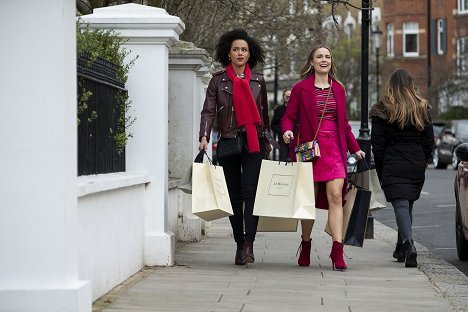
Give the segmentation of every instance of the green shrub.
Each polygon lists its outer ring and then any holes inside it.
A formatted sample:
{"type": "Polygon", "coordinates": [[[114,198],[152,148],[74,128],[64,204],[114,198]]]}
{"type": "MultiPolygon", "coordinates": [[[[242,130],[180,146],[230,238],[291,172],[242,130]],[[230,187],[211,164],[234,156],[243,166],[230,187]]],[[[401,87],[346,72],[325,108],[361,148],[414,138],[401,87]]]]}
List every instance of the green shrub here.
{"type": "MultiPolygon", "coordinates": [[[[117,70],[117,79],[125,85],[128,78],[128,73],[130,69],[134,64],[136,57],[125,63],[125,59],[131,51],[128,51],[122,46],[126,39],[122,38],[114,30],[91,29],[89,26],[78,21],[77,24],[77,56],[86,51],[90,58],[90,62],[93,62],[98,56],[119,66],[117,70]]],[[[118,91],[116,98],[121,113],[118,124],[117,129],[109,129],[109,134],[112,135],[116,143],[116,147],[118,154],[122,153],[128,140],[133,134],[126,131],[131,124],[135,121],[134,117],[128,115],[131,106],[131,102],[126,91],[118,91]]],[[[78,101],[78,122],[80,122],[80,114],[87,109],[87,101],[92,95],[91,91],[83,90],[83,94],[78,101]]]]}
{"type": "Polygon", "coordinates": [[[450,107],[446,112],[439,114],[438,118],[437,119],[449,120],[456,119],[468,119],[468,108],[467,108],[460,106],[453,106],[455,107],[450,107]]]}

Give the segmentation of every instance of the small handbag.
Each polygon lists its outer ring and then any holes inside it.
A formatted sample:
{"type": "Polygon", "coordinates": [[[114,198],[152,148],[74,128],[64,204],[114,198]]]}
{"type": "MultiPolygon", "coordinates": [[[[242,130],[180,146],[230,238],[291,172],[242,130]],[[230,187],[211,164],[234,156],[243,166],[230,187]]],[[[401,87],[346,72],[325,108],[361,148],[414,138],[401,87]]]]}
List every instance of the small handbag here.
{"type": "Polygon", "coordinates": [[[243,142],[242,137],[239,133],[236,137],[227,139],[221,139],[218,141],[217,150],[217,157],[219,158],[223,158],[237,155],[241,154],[243,145],[243,142]]]}
{"type": "Polygon", "coordinates": [[[320,128],[329,99],[332,87],[332,81],[331,79],[329,90],[319,123],[318,127],[313,140],[305,143],[299,144],[299,139],[300,133],[298,136],[298,143],[295,149],[296,157],[297,162],[303,162],[312,161],[320,157],[320,151],[319,144],[317,138],[318,133],[320,128]]]}

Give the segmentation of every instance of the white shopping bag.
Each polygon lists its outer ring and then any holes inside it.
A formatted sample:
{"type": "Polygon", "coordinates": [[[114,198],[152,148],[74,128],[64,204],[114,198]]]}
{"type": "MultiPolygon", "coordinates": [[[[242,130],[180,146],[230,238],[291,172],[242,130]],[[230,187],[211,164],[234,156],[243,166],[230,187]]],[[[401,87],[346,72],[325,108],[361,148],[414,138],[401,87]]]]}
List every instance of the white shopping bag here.
{"type": "Polygon", "coordinates": [[[197,163],[193,163],[192,172],[192,213],[205,220],[209,221],[233,215],[233,213],[225,178],[223,168],[220,166],[216,166],[211,164],[197,163]]]}
{"type": "Polygon", "coordinates": [[[315,203],[312,162],[295,162],[297,163],[262,160],[262,161],[253,214],[258,216],[262,216],[280,218],[305,219],[315,219],[315,203]]]}

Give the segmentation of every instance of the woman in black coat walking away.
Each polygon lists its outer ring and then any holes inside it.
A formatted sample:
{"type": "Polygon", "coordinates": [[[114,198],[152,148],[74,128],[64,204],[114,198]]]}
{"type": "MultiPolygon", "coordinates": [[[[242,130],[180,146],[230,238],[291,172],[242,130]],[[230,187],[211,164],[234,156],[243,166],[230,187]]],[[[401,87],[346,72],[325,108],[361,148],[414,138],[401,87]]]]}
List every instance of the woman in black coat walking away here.
{"type": "Polygon", "coordinates": [[[405,69],[398,69],[392,74],[384,97],[370,109],[370,115],[372,122],[371,143],[377,172],[387,201],[391,202],[395,213],[398,230],[398,238],[395,251],[393,255],[400,262],[405,262],[405,267],[417,267],[417,254],[412,235],[412,212],[414,202],[419,198],[425,179],[425,170],[430,161],[433,145],[433,130],[429,112],[430,107],[427,100],[423,98],[418,94],[410,74],[405,69]]]}

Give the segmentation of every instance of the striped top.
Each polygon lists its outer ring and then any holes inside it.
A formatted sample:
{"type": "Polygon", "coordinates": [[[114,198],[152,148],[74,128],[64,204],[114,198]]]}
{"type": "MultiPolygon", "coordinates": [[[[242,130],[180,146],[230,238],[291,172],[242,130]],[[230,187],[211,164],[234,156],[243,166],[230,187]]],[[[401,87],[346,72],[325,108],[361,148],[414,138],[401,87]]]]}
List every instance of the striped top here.
{"type": "MultiPolygon", "coordinates": [[[[315,93],[317,104],[318,121],[320,121],[321,116],[325,105],[329,90],[329,88],[322,89],[322,88],[315,87],[315,93]]],[[[328,102],[326,106],[326,110],[323,118],[327,120],[334,121],[338,120],[337,119],[336,112],[336,107],[337,107],[333,92],[331,92],[329,98],[328,102]]]]}

